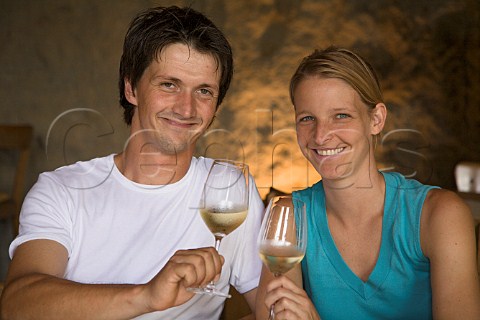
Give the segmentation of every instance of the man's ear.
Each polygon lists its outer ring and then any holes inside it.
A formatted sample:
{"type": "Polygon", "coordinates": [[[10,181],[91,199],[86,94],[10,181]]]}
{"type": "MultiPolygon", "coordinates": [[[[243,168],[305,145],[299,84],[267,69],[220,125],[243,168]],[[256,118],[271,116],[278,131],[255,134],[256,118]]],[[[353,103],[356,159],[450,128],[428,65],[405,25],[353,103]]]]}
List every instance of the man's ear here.
{"type": "Polygon", "coordinates": [[[372,135],[376,135],[380,133],[383,130],[385,123],[387,115],[387,111],[386,107],[384,103],[378,103],[375,107],[371,112],[371,133],[372,135]]]}
{"type": "Polygon", "coordinates": [[[128,79],[124,79],[124,93],[127,100],[132,104],[136,106],[138,105],[135,93],[135,90],[128,79]]]}

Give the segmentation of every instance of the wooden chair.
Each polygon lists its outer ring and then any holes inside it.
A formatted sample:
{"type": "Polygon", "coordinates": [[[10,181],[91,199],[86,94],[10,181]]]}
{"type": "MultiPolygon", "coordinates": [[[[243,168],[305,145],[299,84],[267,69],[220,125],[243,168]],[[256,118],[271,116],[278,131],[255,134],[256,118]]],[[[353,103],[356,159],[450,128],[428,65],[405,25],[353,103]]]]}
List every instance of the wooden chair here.
{"type": "Polygon", "coordinates": [[[10,193],[0,192],[0,220],[6,220],[11,219],[12,223],[12,232],[15,237],[18,234],[19,214],[24,195],[24,184],[30,152],[31,142],[33,134],[33,128],[29,125],[0,125],[0,151],[16,153],[15,155],[17,160],[15,165],[15,169],[11,191],[10,193]]]}
{"type": "Polygon", "coordinates": [[[480,275],[480,221],[477,225],[476,229],[477,243],[477,267],[479,275],[480,275]]]}
{"type": "Polygon", "coordinates": [[[224,309],[221,315],[220,320],[245,320],[254,319],[254,316],[248,304],[242,295],[235,290],[232,286],[230,289],[230,293],[232,297],[226,300],[225,304],[224,309]]]}

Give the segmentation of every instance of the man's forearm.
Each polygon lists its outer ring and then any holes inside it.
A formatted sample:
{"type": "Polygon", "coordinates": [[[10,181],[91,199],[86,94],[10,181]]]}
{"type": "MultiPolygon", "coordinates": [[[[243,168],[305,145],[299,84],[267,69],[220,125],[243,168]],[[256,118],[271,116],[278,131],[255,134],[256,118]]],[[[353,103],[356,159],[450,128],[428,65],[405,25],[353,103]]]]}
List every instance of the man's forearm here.
{"type": "Polygon", "coordinates": [[[22,277],[7,284],[4,290],[1,303],[1,320],[20,319],[24,320],[31,319],[106,319],[130,319],[141,314],[153,311],[147,309],[147,305],[142,301],[143,285],[99,285],[81,284],[47,275],[37,274],[22,277]]]}

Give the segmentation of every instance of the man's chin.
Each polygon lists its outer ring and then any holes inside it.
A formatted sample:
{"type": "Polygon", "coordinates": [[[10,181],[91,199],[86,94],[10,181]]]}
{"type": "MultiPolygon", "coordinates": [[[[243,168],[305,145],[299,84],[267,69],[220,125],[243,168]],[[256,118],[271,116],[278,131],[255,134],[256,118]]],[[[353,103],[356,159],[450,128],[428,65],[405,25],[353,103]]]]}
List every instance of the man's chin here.
{"type": "Polygon", "coordinates": [[[179,143],[175,143],[169,142],[171,143],[161,143],[159,146],[159,152],[166,155],[172,155],[170,156],[177,155],[190,151],[192,148],[192,144],[184,143],[186,142],[179,143]]]}
{"type": "Polygon", "coordinates": [[[177,155],[194,150],[196,141],[198,140],[199,134],[195,134],[194,136],[188,136],[178,137],[167,135],[156,135],[156,148],[159,153],[166,155],[177,155]]]}

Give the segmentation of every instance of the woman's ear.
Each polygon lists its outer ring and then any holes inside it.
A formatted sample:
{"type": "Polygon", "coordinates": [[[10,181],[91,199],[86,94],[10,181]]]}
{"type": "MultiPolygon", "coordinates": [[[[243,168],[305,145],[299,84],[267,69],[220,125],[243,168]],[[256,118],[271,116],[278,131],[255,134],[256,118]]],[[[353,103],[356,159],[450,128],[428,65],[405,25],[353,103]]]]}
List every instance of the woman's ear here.
{"type": "Polygon", "coordinates": [[[128,79],[124,79],[124,93],[127,100],[133,105],[138,106],[134,88],[132,86],[129,80],[128,79]]]}
{"type": "Polygon", "coordinates": [[[383,130],[385,123],[387,115],[387,111],[386,107],[384,103],[379,103],[372,109],[371,114],[371,133],[372,135],[376,135],[380,133],[383,130]]]}

